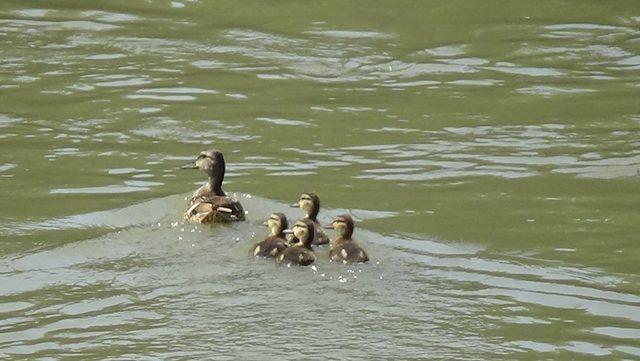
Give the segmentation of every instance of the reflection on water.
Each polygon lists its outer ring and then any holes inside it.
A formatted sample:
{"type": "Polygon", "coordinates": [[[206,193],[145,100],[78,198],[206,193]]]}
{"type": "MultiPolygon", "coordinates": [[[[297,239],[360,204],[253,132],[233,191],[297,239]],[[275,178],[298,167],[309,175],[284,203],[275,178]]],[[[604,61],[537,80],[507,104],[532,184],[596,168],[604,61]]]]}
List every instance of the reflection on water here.
{"type": "Polygon", "coordinates": [[[245,4],[191,0],[134,4],[128,2],[45,4],[28,1],[0,3],[0,150],[0,355],[5,358],[72,357],[92,358],[257,358],[391,359],[640,358],[637,203],[640,170],[639,17],[631,5],[566,3],[538,4],[413,3],[381,4],[245,4]],[[315,269],[277,269],[272,263],[251,261],[245,252],[266,232],[259,224],[271,211],[285,209],[292,220],[300,215],[285,206],[304,190],[322,195],[325,222],[335,215],[350,212],[358,221],[357,235],[374,257],[372,264],[345,268],[328,264],[325,249],[315,269]],[[241,194],[250,222],[228,226],[200,227],[178,223],[185,193],[199,185],[204,175],[180,171],[177,167],[208,146],[223,149],[227,162],[225,189],[258,195],[241,194]]]}

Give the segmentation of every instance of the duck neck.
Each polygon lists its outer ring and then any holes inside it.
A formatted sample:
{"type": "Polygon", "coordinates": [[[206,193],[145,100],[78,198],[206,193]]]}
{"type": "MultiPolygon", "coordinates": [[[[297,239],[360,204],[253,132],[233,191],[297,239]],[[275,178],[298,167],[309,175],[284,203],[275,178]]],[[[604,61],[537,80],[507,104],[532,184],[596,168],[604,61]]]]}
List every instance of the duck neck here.
{"type": "Polygon", "coordinates": [[[209,178],[209,180],[208,184],[211,190],[215,195],[220,196],[224,196],[226,195],[224,191],[222,189],[222,183],[224,176],[224,174],[211,174],[209,178]]]}
{"type": "Polygon", "coordinates": [[[350,222],[347,222],[346,226],[341,235],[342,238],[346,240],[351,240],[353,235],[354,229],[354,225],[352,221],[348,221],[350,222]]]}
{"type": "Polygon", "coordinates": [[[318,207],[315,205],[313,205],[310,210],[305,210],[306,215],[304,216],[307,218],[315,222],[317,221],[317,216],[319,212],[319,207],[318,207]]]}
{"type": "Polygon", "coordinates": [[[276,226],[272,226],[270,225],[269,227],[270,235],[282,238],[286,238],[285,237],[284,229],[281,228],[276,226]]]}
{"type": "Polygon", "coordinates": [[[309,237],[304,238],[300,238],[295,236],[293,240],[298,241],[294,243],[294,244],[295,247],[299,247],[308,249],[312,249],[312,240],[309,239],[309,237]]]}

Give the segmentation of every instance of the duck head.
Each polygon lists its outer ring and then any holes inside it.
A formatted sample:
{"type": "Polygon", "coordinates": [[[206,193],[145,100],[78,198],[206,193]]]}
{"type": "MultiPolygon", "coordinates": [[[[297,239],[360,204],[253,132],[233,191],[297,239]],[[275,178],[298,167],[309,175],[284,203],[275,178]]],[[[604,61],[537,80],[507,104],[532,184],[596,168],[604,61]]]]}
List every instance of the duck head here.
{"type": "Polygon", "coordinates": [[[351,239],[354,229],[354,222],[352,217],[348,215],[344,214],[345,215],[340,215],[335,218],[332,222],[329,228],[333,228],[338,234],[341,238],[346,239],[351,239]]]}
{"type": "Polygon", "coordinates": [[[282,213],[277,212],[270,215],[268,219],[263,223],[268,227],[270,231],[271,235],[280,236],[284,237],[284,232],[288,227],[288,222],[286,216],[282,213]]]}
{"type": "Polygon", "coordinates": [[[213,149],[210,150],[202,151],[198,156],[194,162],[186,164],[181,167],[183,169],[199,169],[206,173],[209,177],[209,183],[216,195],[225,195],[221,188],[225,172],[225,161],[223,155],[220,151],[213,149]]]}
{"type": "Polygon", "coordinates": [[[314,238],[315,230],[314,225],[312,221],[308,219],[304,219],[296,222],[292,227],[291,232],[298,241],[305,247],[310,249],[314,238]]]}
{"type": "Polygon", "coordinates": [[[297,203],[292,205],[294,207],[298,207],[305,212],[305,217],[315,221],[319,212],[320,206],[320,198],[314,193],[306,192],[301,194],[299,198],[297,203]]]}

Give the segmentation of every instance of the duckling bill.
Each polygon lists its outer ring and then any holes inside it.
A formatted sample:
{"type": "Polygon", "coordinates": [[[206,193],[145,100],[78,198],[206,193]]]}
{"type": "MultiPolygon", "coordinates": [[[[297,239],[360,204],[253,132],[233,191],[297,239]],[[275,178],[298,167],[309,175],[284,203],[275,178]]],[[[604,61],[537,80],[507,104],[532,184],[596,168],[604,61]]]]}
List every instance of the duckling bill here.
{"type": "Polygon", "coordinates": [[[244,221],[245,217],[244,209],[238,200],[227,195],[222,189],[225,171],[225,162],[223,154],[219,150],[212,149],[201,152],[194,162],[185,165],[180,168],[185,169],[200,169],[209,176],[208,182],[199,188],[190,199],[183,217],[184,221],[200,223],[244,221]]]}
{"type": "Polygon", "coordinates": [[[303,210],[304,214],[304,218],[312,221],[314,225],[314,239],[313,244],[317,245],[328,244],[330,241],[329,237],[326,235],[322,229],[322,227],[317,220],[317,216],[319,212],[320,208],[320,199],[316,194],[312,193],[302,193],[299,198],[297,203],[292,205],[292,207],[298,207],[303,210]]]}
{"type": "Polygon", "coordinates": [[[315,232],[313,222],[308,219],[304,219],[295,223],[292,229],[293,234],[295,238],[293,244],[287,248],[276,258],[276,262],[281,265],[297,265],[306,266],[311,264],[315,261],[316,257],[311,248],[315,232]]]}
{"type": "Polygon", "coordinates": [[[352,237],[354,230],[354,222],[351,216],[347,215],[341,215],[336,217],[328,228],[333,228],[338,233],[338,237],[332,242],[329,254],[330,261],[344,264],[357,263],[361,263],[369,261],[369,258],[367,254],[356,242],[352,237]]]}
{"type": "Polygon", "coordinates": [[[256,244],[252,249],[251,254],[255,257],[276,257],[282,253],[285,249],[289,247],[289,244],[286,240],[284,231],[288,228],[288,224],[286,216],[281,213],[272,213],[264,224],[270,229],[270,234],[262,241],[256,244]]]}

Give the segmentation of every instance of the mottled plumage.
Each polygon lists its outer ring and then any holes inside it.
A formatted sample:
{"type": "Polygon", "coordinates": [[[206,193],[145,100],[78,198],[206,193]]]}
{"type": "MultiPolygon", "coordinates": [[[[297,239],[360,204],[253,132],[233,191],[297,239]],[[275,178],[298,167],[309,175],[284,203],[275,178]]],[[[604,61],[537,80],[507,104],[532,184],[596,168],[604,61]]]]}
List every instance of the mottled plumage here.
{"type": "Polygon", "coordinates": [[[209,181],[198,189],[190,199],[183,217],[185,221],[202,223],[219,222],[244,221],[245,217],[244,209],[237,199],[226,195],[222,188],[222,183],[224,179],[225,169],[225,162],[222,153],[216,150],[208,150],[200,153],[195,162],[186,165],[181,168],[186,169],[199,169],[206,173],[209,177],[209,181]]]}
{"type": "Polygon", "coordinates": [[[308,219],[304,219],[299,221],[292,227],[293,233],[295,237],[293,245],[284,250],[276,259],[277,263],[283,265],[297,265],[306,266],[311,264],[315,261],[316,257],[314,253],[311,249],[311,245],[313,241],[314,233],[314,226],[312,221],[308,219]]]}
{"type": "Polygon", "coordinates": [[[329,258],[331,262],[343,263],[345,264],[366,262],[370,259],[367,254],[356,242],[352,237],[354,229],[354,223],[352,217],[348,215],[340,215],[333,220],[332,226],[338,233],[338,237],[332,242],[329,254],[329,258]]]}
{"type": "Polygon", "coordinates": [[[328,244],[330,240],[323,230],[317,219],[318,214],[320,209],[320,199],[316,194],[312,193],[302,193],[297,203],[291,206],[298,207],[304,211],[304,219],[308,219],[313,222],[315,231],[313,245],[319,245],[328,244]]]}
{"type": "Polygon", "coordinates": [[[284,230],[288,228],[288,224],[286,216],[281,213],[273,213],[265,223],[265,225],[269,227],[270,233],[264,240],[258,243],[252,248],[251,253],[254,257],[276,257],[290,246],[285,237],[284,230]]]}

